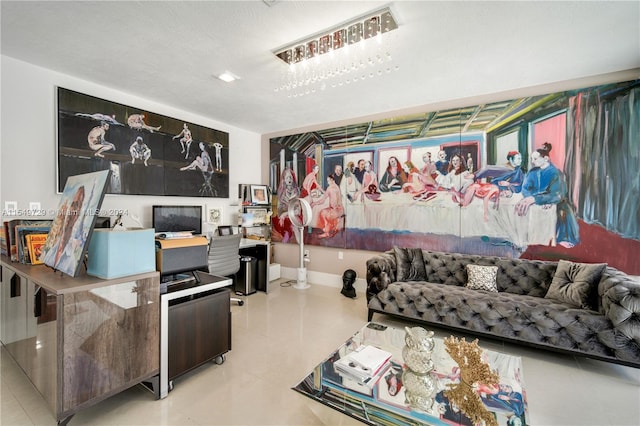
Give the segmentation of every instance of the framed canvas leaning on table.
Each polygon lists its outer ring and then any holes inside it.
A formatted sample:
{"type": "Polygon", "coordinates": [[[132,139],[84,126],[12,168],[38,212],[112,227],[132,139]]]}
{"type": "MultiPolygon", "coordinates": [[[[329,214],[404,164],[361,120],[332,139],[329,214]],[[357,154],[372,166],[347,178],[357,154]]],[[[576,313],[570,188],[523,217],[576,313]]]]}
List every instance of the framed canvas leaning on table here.
{"type": "Polygon", "coordinates": [[[80,175],[70,176],[67,180],[56,214],[45,244],[42,250],[42,258],[43,263],[72,277],[77,276],[85,254],[106,190],[110,174],[109,169],[80,175]]]}

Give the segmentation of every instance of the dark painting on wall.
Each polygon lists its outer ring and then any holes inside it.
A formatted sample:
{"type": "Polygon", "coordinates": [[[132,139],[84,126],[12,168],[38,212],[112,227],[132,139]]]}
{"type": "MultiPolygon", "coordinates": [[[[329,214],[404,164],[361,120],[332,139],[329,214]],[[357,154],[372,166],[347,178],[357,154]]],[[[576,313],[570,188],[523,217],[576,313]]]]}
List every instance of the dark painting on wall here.
{"type": "MultiPolygon", "coordinates": [[[[313,205],[312,223],[303,235],[306,244],[352,249],[380,251],[391,249],[394,245],[432,250],[548,260],[566,259],[595,263],[604,262],[632,274],[640,274],[640,265],[633,254],[640,250],[640,196],[638,184],[640,133],[640,80],[635,80],[441,111],[427,111],[408,116],[386,118],[368,123],[313,131],[313,138],[304,133],[273,138],[272,161],[270,169],[279,173],[271,179],[278,187],[277,198],[281,201],[279,176],[287,176],[286,169],[291,167],[299,176],[302,195],[313,205]],[[336,170],[342,172],[337,190],[329,176],[337,176],[336,170]]],[[[273,240],[293,242],[283,206],[273,218],[273,240]]]]}
{"type": "Polygon", "coordinates": [[[77,276],[85,254],[96,219],[101,206],[109,179],[110,171],[107,170],[71,176],[67,179],[57,211],[42,251],[42,262],[53,268],[73,277],[77,276]]]}
{"type": "Polygon", "coordinates": [[[109,101],[58,87],[58,127],[57,131],[58,179],[58,192],[62,191],[63,186],[69,176],[101,170],[111,170],[111,175],[107,190],[108,194],[179,196],[229,198],[229,135],[225,132],[204,127],[137,108],[109,101]]]}

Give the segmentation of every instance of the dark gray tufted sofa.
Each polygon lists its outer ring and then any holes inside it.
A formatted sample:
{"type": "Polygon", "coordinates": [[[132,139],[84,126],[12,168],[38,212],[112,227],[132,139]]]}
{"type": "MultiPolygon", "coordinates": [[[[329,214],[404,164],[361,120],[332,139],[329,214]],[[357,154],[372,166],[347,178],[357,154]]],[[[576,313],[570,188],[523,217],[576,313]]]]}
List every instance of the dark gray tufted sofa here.
{"type": "Polygon", "coordinates": [[[396,282],[396,258],[393,250],[376,255],[367,261],[367,297],[369,322],[375,313],[383,313],[417,321],[553,350],[572,353],[592,358],[640,368],[640,284],[624,273],[610,266],[605,269],[598,285],[598,311],[580,309],[544,297],[554,276],[558,262],[553,262],[438,252],[422,251],[426,269],[427,281],[396,282]],[[499,293],[468,289],[466,267],[468,263],[498,266],[497,282],[499,293]]]}

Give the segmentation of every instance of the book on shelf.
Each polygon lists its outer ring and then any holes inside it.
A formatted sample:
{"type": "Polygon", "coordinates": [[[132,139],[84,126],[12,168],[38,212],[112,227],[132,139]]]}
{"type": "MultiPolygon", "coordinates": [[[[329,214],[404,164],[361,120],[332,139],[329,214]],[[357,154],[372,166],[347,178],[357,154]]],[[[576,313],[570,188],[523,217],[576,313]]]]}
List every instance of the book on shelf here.
{"type": "Polygon", "coordinates": [[[42,253],[42,249],[46,241],[48,234],[46,233],[35,233],[26,235],[26,241],[28,249],[30,261],[32,265],[42,264],[44,262],[39,258],[42,253]]]}
{"type": "Polygon", "coordinates": [[[5,222],[5,230],[7,242],[7,251],[11,261],[17,261],[17,247],[15,239],[15,227],[23,221],[22,219],[13,219],[5,222]]]}
{"type": "Polygon", "coordinates": [[[15,228],[16,250],[18,262],[25,264],[32,264],[27,241],[27,236],[33,234],[48,234],[51,228],[50,220],[49,223],[44,222],[39,224],[17,225],[15,228]]]}
{"type": "Polygon", "coordinates": [[[7,230],[7,221],[4,221],[1,228],[0,226],[0,254],[7,256],[8,254],[6,234],[7,230]]]}
{"type": "Polygon", "coordinates": [[[348,375],[363,383],[367,383],[377,376],[390,361],[392,354],[374,346],[366,345],[346,355],[334,363],[334,367],[336,372],[348,375]]]}

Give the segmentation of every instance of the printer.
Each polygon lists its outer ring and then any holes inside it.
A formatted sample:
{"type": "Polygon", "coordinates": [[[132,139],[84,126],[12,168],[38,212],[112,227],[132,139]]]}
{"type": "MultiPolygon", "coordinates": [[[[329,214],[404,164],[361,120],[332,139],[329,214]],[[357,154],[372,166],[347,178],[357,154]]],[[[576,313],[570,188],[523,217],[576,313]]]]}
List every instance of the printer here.
{"type": "Polygon", "coordinates": [[[208,241],[206,237],[202,236],[194,236],[186,238],[167,238],[163,239],[159,238],[155,239],[156,251],[156,268],[160,273],[162,278],[164,277],[196,270],[208,271],[208,241]]]}

